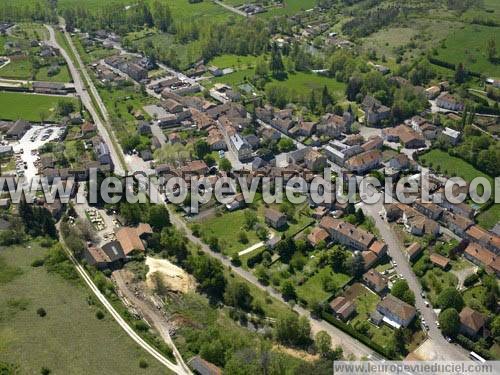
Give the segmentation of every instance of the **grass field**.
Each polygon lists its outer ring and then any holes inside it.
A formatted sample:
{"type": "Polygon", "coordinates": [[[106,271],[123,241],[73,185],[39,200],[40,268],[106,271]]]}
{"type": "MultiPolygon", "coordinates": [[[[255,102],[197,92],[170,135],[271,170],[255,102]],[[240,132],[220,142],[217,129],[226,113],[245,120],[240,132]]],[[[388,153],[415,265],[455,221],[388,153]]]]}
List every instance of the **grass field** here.
{"type": "Polygon", "coordinates": [[[78,283],[68,281],[56,274],[47,272],[44,266],[35,268],[30,265],[34,260],[42,257],[48,251],[33,242],[27,245],[0,249],[0,275],[4,275],[5,271],[12,276],[12,269],[23,273],[7,280],[0,276],[0,361],[19,365],[21,374],[40,374],[41,368],[46,367],[54,374],[122,374],[129,373],[166,374],[167,370],[134,343],[107,313],[103,320],[98,320],[95,313],[101,308],[88,303],[91,292],[78,283]],[[139,369],[139,361],[143,357],[150,366],[145,370],[139,369]],[[48,314],[42,318],[36,312],[41,306],[48,314]]]}
{"type": "Polygon", "coordinates": [[[55,109],[59,100],[70,101],[74,102],[76,108],[78,103],[77,99],[71,98],[65,98],[54,96],[49,96],[28,94],[8,92],[0,92],[0,119],[7,120],[11,120],[24,119],[28,121],[32,121],[39,122],[41,118],[40,114],[45,113],[45,120],[53,119],[55,116],[55,109]]]}
{"type": "Polygon", "coordinates": [[[210,64],[218,67],[222,69],[225,68],[246,69],[250,67],[254,67],[258,57],[250,55],[246,56],[234,55],[229,55],[225,55],[217,56],[210,61],[210,64]]]}
{"type": "Polygon", "coordinates": [[[334,293],[323,290],[323,279],[326,277],[331,277],[336,288],[339,289],[343,287],[351,278],[351,276],[340,273],[335,273],[329,266],[319,270],[315,275],[310,278],[303,284],[296,289],[298,297],[310,303],[316,301],[323,302],[334,293]]]}
{"type": "Polygon", "coordinates": [[[457,157],[451,156],[447,153],[441,150],[433,149],[420,157],[420,160],[424,161],[426,166],[430,166],[432,162],[432,169],[437,170],[438,166],[440,167],[440,171],[450,177],[461,177],[468,182],[477,177],[484,177],[491,181],[492,181],[491,177],[476,169],[472,165],[457,157]]]}
{"type": "Polygon", "coordinates": [[[337,81],[334,79],[311,73],[297,72],[288,74],[287,79],[282,81],[273,80],[272,82],[297,92],[298,93],[303,92],[303,90],[314,90],[312,89],[321,90],[326,85],[331,93],[343,96],[345,89],[345,84],[337,81]]]}
{"type": "Polygon", "coordinates": [[[66,65],[60,67],[60,70],[58,74],[51,76],[48,75],[48,71],[49,67],[42,67],[37,73],[35,77],[35,80],[39,81],[54,82],[59,82],[68,83],[72,81],[69,71],[66,65]]]}
{"type": "Polygon", "coordinates": [[[243,210],[239,210],[232,212],[225,212],[219,216],[214,216],[208,219],[204,219],[199,223],[201,228],[202,237],[207,239],[213,236],[217,238],[224,254],[231,255],[247,248],[260,241],[256,234],[256,232],[252,230],[244,230],[245,219],[245,211],[250,210],[249,208],[243,210]],[[238,241],[238,233],[243,229],[248,237],[248,243],[244,244],[238,241]]]}
{"type": "Polygon", "coordinates": [[[500,28],[476,25],[466,25],[462,28],[457,30],[446,39],[443,47],[439,48],[437,58],[455,64],[462,62],[468,69],[482,74],[500,77],[500,65],[488,61],[486,50],[487,41],[491,39],[495,40],[497,46],[500,45],[500,28]]]}
{"type": "Polygon", "coordinates": [[[494,204],[489,208],[485,211],[481,213],[477,216],[477,220],[479,224],[480,225],[485,228],[490,229],[494,227],[500,220],[500,204],[494,204]]]}
{"type": "Polygon", "coordinates": [[[32,66],[28,58],[20,59],[15,61],[11,61],[11,62],[0,69],[0,77],[9,79],[13,79],[28,80],[32,79],[33,71],[32,66]]]}

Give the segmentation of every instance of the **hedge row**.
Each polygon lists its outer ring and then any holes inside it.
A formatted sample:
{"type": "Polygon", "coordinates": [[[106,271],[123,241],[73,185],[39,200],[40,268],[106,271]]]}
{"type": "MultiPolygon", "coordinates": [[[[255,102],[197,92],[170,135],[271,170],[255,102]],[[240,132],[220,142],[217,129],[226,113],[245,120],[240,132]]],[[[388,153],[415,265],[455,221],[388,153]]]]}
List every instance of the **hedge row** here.
{"type": "Polygon", "coordinates": [[[384,348],[378,344],[372,341],[371,339],[355,330],[353,327],[347,324],[336,318],[331,314],[327,312],[322,312],[322,318],[336,327],[358,340],[378,353],[390,359],[397,359],[396,357],[390,356],[384,348]]]}
{"type": "MultiPolygon", "coordinates": [[[[454,70],[456,69],[456,65],[452,63],[438,59],[434,57],[429,56],[428,59],[430,63],[449,69],[454,70]]],[[[483,76],[479,73],[474,71],[467,70],[467,74],[479,78],[483,76]]]]}

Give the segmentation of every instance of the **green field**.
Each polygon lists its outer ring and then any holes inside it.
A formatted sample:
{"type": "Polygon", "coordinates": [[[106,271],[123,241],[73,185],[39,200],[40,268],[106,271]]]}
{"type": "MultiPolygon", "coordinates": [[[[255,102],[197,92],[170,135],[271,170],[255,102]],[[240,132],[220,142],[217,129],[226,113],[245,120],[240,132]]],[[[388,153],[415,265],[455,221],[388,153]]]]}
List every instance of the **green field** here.
{"type": "Polygon", "coordinates": [[[487,41],[491,39],[495,40],[497,46],[500,46],[500,28],[477,25],[466,25],[462,28],[457,30],[448,37],[444,43],[444,47],[438,49],[438,53],[437,58],[454,64],[463,63],[469,69],[478,73],[491,76],[500,77],[500,65],[490,62],[487,57],[486,50],[487,41]]]}
{"type": "Polygon", "coordinates": [[[465,161],[457,157],[451,156],[447,153],[438,149],[434,149],[420,156],[420,160],[424,161],[426,167],[432,163],[432,169],[437,170],[438,166],[440,167],[440,171],[450,177],[461,177],[468,182],[477,177],[484,177],[491,181],[492,181],[491,177],[478,170],[465,161]]]}
{"type": "Polygon", "coordinates": [[[35,77],[35,80],[39,81],[58,82],[67,83],[72,81],[69,71],[66,65],[60,67],[60,71],[58,74],[51,76],[48,75],[48,71],[49,67],[42,67],[37,73],[35,77]]]}
{"type": "Polygon", "coordinates": [[[250,67],[254,67],[256,63],[257,57],[250,55],[246,56],[234,55],[229,55],[225,55],[217,56],[210,61],[210,65],[214,65],[222,69],[227,68],[234,68],[239,70],[242,69],[247,69],[250,67]]]}
{"type": "Polygon", "coordinates": [[[48,250],[33,242],[26,245],[0,249],[0,308],[0,361],[19,365],[19,374],[40,374],[42,367],[50,369],[52,374],[124,374],[129,373],[162,374],[169,373],[166,369],[136,345],[107,313],[102,321],[96,318],[96,313],[101,307],[88,303],[91,292],[78,283],[66,280],[54,273],[48,273],[45,266],[35,268],[30,265],[36,259],[42,258],[48,250]],[[150,366],[145,370],[139,369],[139,361],[143,357],[150,366]],[[47,315],[42,318],[35,312],[41,307],[46,311],[47,315]],[[11,275],[6,279],[5,274],[11,275]]]}
{"type": "Polygon", "coordinates": [[[345,89],[345,84],[337,81],[335,79],[326,77],[312,73],[296,72],[294,73],[289,73],[287,79],[281,81],[273,80],[272,82],[296,92],[300,94],[304,90],[321,90],[326,85],[331,93],[343,96],[345,89]]]}
{"type": "Polygon", "coordinates": [[[255,231],[251,230],[244,230],[245,219],[245,211],[251,209],[247,208],[247,209],[230,212],[225,212],[221,215],[205,219],[198,223],[200,226],[202,237],[203,238],[207,239],[213,236],[217,238],[224,254],[231,255],[239,252],[261,241],[257,236],[255,231]],[[238,241],[238,233],[243,229],[248,237],[248,243],[244,244],[238,241]]]}
{"type": "Polygon", "coordinates": [[[23,119],[29,121],[39,122],[41,119],[41,113],[44,113],[45,120],[54,119],[55,117],[55,109],[59,100],[72,101],[77,107],[78,99],[70,98],[65,98],[54,96],[48,96],[8,92],[0,92],[0,119],[7,120],[12,120],[23,119]]]}
{"type": "Polygon", "coordinates": [[[334,293],[332,292],[324,291],[322,283],[325,277],[331,277],[336,288],[339,289],[343,287],[351,278],[351,276],[340,273],[335,273],[329,266],[319,270],[315,275],[310,278],[296,289],[298,297],[304,300],[309,304],[314,301],[318,302],[324,301],[334,293]]]}
{"type": "Polygon", "coordinates": [[[477,217],[478,224],[485,228],[490,229],[494,227],[500,220],[500,204],[493,204],[492,206],[483,212],[481,212],[477,217]]]}
{"type": "Polygon", "coordinates": [[[31,80],[33,75],[33,70],[31,62],[27,58],[18,60],[12,61],[0,69],[0,77],[8,79],[31,80]]]}

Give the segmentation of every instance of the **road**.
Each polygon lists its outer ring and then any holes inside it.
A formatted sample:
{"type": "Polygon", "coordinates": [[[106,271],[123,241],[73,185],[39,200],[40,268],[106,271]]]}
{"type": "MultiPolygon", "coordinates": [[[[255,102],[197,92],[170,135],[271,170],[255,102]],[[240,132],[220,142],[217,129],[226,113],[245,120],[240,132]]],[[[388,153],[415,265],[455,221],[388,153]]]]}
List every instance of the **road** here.
{"type": "Polygon", "coordinates": [[[169,369],[177,374],[190,374],[190,372],[186,372],[183,367],[173,363],[140,337],[120,315],[106,298],[100,291],[82,266],[81,266],[68,249],[61,235],[60,241],[64,250],[80,276],[109,313],[127,334],[141,347],[169,369]]]}
{"type": "MultiPolygon", "coordinates": [[[[341,346],[346,355],[352,354],[358,358],[365,356],[372,359],[381,360],[383,357],[352,337],[323,320],[319,320],[312,318],[309,311],[297,305],[292,309],[301,316],[305,316],[310,322],[312,334],[315,334],[322,330],[327,332],[332,337],[332,346],[341,346]]],[[[281,294],[271,287],[262,285],[252,273],[241,268],[233,266],[228,258],[219,253],[214,252],[204,243],[198,238],[194,236],[192,232],[183,219],[176,214],[172,208],[167,206],[172,224],[178,229],[184,232],[189,241],[199,246],[201,250],[210,256],[219,260],[222,264],[233,272],[258,288],[268,293],[274,298],[286,304],[286,301],[282,298],[281,294]]]]}
{"type": "Polygon", "coordinates": [[[192,374],[189,368],[184,361],[181,355],[170,336],[168,322],[165,316],[161,312],[162,310],[155,309],[150,302],[147,302],[138,297],[133,291],[132,292],[124,278],[124,270],[118,270],[113,272],[112,276],[116,283],[119,289],[124,295],[127,300],[138,309],[146,320],[156,328],[165,342],[172,348],[174,356],[185,374],[192,374]]]}
{"type": "Polygon", "coordinates": [[[468,360],[467,352],[453,344],[447,342],[440,330],[436,327],[437,316],[431,307],[426,307],[424,299],[421,295],[423,290],[418,279],[412,270],[406,255],[403,251],[404,245],[391,227],[379,214],[383,207],[383,203],[381,199],[375,204],[371,205],[365,204],[360,204],[365,214],[371,216],[374,220],[381,237],[386,243],[388,248],[388,252],[392,259],[397,264],[396,269],[398,274],[402,275],[415,295],[415,307],[420,311],[422,316],[429,326],[428,337],[441,349],[438,355],[441,360],[468,360]]]}
{"type": "MultiPolygon", "coordinates": [[[[319,320],[312,318],[309,311],[297,305],[292,309],[300,315],[305,317],[309,320],[313,334],[323,330],[329,333],[332,339],[333,345],[342,347],[346,355],[352,354],[357,357],[367,357],[373,359],[381,360],[384,358],[357,340],[323,320],[319,320]]],[[[184,220],[178,216],[171,208],[167,206],[170,214],[171,221],[176,228],[184,232],[189,240],[200,247],[204,252],[210,256],[219,260],[222,264],[233,272],[279,301],[286,303],[279,292],[268,286],[262,285],[252,273],[238,267],[233,266],[228,258],[224,257],[222,254],[213,252],[209,247],[198,238],[194,236],[184,220]]],[[[68,40],[79,63],[83,74],[88,75],[80,58],[69,37],[68,40]]],[[[139,171],[136,166],[127,164],[126,168],[132,172],[139,171]]],[[[97,92],[95,92],[95,98],[100,107],[104,105],[97,92]]],[[[74,69],[76,80],[81,81],[78,70],[74,69]]],[[[94,113],[93,103],[89,101],[89,106],[94,113]]],[[[302,144],[297,142],[297,147],[300,148],[306,147],[302,144]]],[[[107,114],[106,108],[101,108],[102,114],[107,114]]],[[[89,87],[92,87],[92,81],[88,78],[89,87]]],[[[179,76],[179,73],[174,72],[167,68],[167,70],[179,76]]],[[[122,152],[123,157],[123,150],[119,149],[114,152],[122,152]]],[[[101,132],[107,133],[104,127],[101,132]]],[[[263,123],[262,126],[270,126],[263,123]]],[[[99,128],[100,133],[102,128],[99,128]]]]}
{"type": "Polygon", "coordinates": [[[213,0],[214,3],[219,5],[236,14],[246,17],[248,17],[248,15],[244,12],[234,7],[217,0],[213,0]]]}
{"type": "MultiPolygon", "coordinates": [[[[71,59],[64,48],[57,43],[54,29],[49,25],[45,25],[49,32],[50,38],[49,43],[60,50],[62,55],[66,60],[75,84],[75,87],[81,98],[83,103],[93,118],[98,128],[99,133],[109,147],[115,167],[115,173],[125,175],[125,168],[121,168],[124,158],[123,151],[112,142],[109,133],[97,114],[90,96],[86,90],[81,77],[80,72],[74,65],[71,59]]],[[[143,348],[162,363],[177,374],[191,374],[170,337],[167,342],[172,349],[176,357],[181,365],[174,364],[142,339],[123,319],[100,292],[82,267],[67,249],[65,249],[70,259],[74,264],[78,272],[97,297],[123,329],[143,348]]],[[[77,51],[73,44],[69,36],[65,31],[65,36],[80,66],[81,70],[86,77],[89,86],[95,90],[94,95],[98,104],[104,106],[101,99],[92,83],[77,51]]],[[[158,329],[164,339],[168,332],[162,331],[161,326],[158,329]]],[[[106,117],[107,113],[105,108],[101,111],[106,117]]]]}
{"type": "MultiPolygon", "coordinates": [[[[49,32],[49,39],[48,44],[55,48],[59,49],[66,62],[74,81],[75,89],[83,104],[90,114],[98,129],[100,135],[108,146],[110,151],[116,174],[121,175],[125,175],[125,169],[120,155],[121,149],[118,151],[119,146],[113,141],[108,131],[106,126],[99,116],[94,106],[90,95],[86,89],[80,73],[82,73],[95,98],[100,110],[104,117],[104,121],[109,121],[108,113],[98,94],[72,41],[67,32],[63,32],[73,53],[77,60],[79,67],[78,70],[68,53],[57,41],[53,27],[50,25],[45,25],[49,32]]],[[[63,29],[65,24],[62,23],[63,29]]]]}

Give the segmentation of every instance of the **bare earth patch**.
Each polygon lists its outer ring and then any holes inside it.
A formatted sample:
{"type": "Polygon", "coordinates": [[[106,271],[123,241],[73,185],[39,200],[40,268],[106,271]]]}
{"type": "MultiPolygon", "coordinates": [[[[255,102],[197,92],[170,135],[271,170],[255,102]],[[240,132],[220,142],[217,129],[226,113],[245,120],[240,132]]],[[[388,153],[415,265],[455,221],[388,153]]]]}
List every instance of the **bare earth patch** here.
{"type": "Polygon", "coordinates": [[[310,354],[305,351],[295,349],[279,345],[274,345],[273,348],[275,350],[281,352],[308,362],[313,362],[318,360],[319,359],[319,355],[314,355],[310,354]]]}
{"type": "Polygon", "coordinates": [[[152,276],[156,273],[162,280],[166,287],[175,292],[187,293],[190,291],[195,290],[196,284],[194,278],[181,268],[164,259],[158,259],[150,257],[146,257],[146,264],[149,268],[146,278],[146,283],[149,289],[154,289],[155,285],[152,276]]]}

